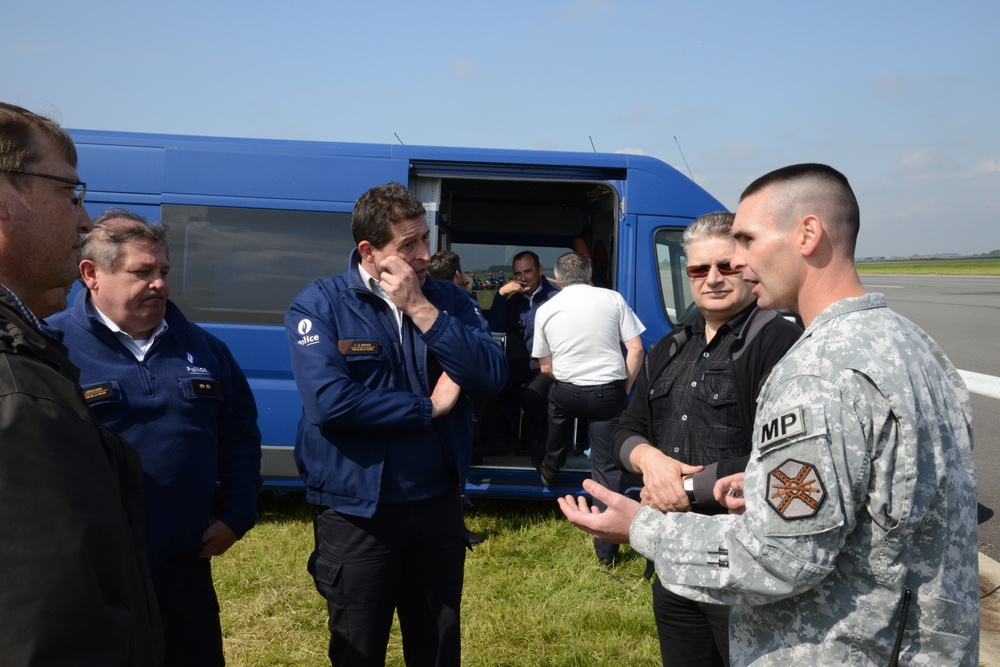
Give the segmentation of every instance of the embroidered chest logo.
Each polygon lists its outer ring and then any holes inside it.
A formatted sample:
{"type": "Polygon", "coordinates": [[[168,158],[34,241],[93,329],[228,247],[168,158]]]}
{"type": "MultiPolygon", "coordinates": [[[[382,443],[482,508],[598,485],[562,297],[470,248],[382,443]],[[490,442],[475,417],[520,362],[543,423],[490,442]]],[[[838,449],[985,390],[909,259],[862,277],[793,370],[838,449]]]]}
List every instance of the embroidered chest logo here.
{"type": "Polygon", "coordinates": [[[192,353],[188,352],[185,356],[188,362],[188,364],[186,368],[187,372],[194,374],[205,374],[209,373],[208,369],[204,367],[195,365],[197,360],[195,356],[192,353]]]}
{"type": "Polygon", "coordinates": [[[788,520],[807,518],[815,516],[827,495],[819,475],[813,465],[788,458],[783,464],[769,472],[768,480],[767,502],[779,515],[788,520]]]}

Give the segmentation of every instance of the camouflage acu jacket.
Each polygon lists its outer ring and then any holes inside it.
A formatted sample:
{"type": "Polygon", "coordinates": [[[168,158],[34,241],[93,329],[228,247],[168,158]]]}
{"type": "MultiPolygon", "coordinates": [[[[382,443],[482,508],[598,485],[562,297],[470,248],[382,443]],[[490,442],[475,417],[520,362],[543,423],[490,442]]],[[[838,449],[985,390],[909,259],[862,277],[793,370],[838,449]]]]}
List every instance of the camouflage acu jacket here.
{"type": "Polygon", "coordinates": [[[977,502],[969,394],[957,371],[936,344],[915,325],[888,309],[881,294],[841,300],[823,311],[773,371],[761,393],[745,487],[747,509],[744,515],[661,514],[648,507],[641,510],[631,525],[631,545],[654,560],[660,581],[674,592],[697,599],[733,605],[730,628],[732,665],[888,665],[899,630],[903,627],[899,665],[978,665],[979,636],[977,502]],[[912,591],[908,605],[902,603],[906,590],[912,591]]]}

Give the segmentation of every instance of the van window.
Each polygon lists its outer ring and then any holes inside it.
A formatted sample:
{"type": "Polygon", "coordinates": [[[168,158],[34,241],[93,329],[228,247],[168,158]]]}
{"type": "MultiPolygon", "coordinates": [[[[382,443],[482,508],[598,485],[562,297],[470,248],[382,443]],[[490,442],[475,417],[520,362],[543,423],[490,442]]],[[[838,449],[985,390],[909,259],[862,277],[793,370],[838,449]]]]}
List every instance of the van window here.
{"type": "Polygon", "coordinates": [[[171,297],[190,320],[219,323],[282,324],[289,304],[308,283],[317,278],[343,273],[349,253],[354,246],[350,225],[350,213],[298,211],[163,204],[162,219],[170,233],[171,263],[171,297]]]}
{"type": "Polygon", "coordinates": [[[664,228],[656,231],[654,241],[662,303],[668,319],[672,326],[689,323],[697,315],[697,308],[694,303],[686,273],[687,259],[682,245],[683,229],[664,228]]]}

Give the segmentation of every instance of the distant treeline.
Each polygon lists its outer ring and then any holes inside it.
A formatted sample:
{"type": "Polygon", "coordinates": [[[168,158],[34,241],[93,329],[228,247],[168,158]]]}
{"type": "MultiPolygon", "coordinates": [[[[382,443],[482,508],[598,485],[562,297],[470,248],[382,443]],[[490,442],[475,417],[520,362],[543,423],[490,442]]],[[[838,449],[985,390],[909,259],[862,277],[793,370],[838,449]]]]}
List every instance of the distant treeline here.
{"type": "Polygon", "coordinates": [[[1000,259],[1000,249],[996,249],[987,253],[968,255],[918,255],[906,257],[894,257],[888,258],[883,256],[862,258],[855,260],[860,263],[867,262],[902,262],[925,261],[954,261],[958,260],[983,259],[989,260],[1000,259]]]}

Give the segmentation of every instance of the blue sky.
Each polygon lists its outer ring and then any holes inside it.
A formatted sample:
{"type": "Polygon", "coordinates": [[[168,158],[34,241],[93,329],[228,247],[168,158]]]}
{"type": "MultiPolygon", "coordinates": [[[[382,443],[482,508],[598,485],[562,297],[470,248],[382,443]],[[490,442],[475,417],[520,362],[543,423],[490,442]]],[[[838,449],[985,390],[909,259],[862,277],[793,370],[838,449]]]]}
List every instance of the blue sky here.
{"type": "Polygon", "coordinates": [[[856,187],[862,210],[861,256],[942,252],[979,253],[1000,248],[1000,1],[814,2],[545,0],[382,2],[215,0],[165,2],[4,0],[0,21],[0,99],[49,115],[71,128],[387,143],[417,144],[586,151],[630,151],[653,155],[687,173],[731,209],[748,182],[773,168],[804,161],[827,162],[844,172],[856,187]]]}

